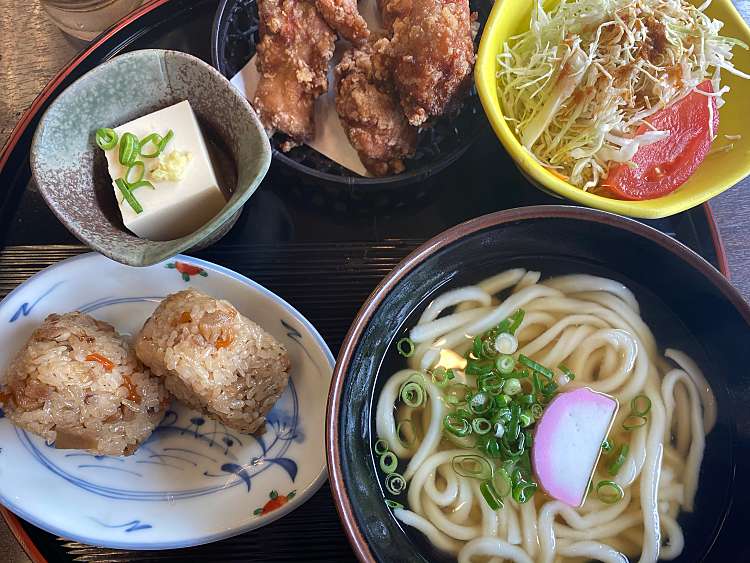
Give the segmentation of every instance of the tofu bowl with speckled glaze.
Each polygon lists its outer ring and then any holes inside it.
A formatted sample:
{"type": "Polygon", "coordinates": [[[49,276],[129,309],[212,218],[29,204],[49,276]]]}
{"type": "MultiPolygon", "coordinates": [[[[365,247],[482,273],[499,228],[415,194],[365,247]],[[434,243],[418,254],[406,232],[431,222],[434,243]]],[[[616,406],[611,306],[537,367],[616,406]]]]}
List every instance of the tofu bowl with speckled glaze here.
{"type": "Polygon", "coordinates": [[[82,242],[112,259],[131,266],[148,266],[188,249],[207,246],[220,239],[235,223],[244,204],[257,188],[267,172],[272,157],[269,142],[260,122],[251,106],[220,73],[196,57],[176,51],[150,49],[131,52],[114,58],[86,74],[65,90],[44,114],[34,136],[31,152],[32,174],[45,201],[61,222],[82,242]],[[125,227],[104,153],[96,144],[96,131],[101,128],[114,128],[184,100],[188,101],[197,119],[218,184],[227,203],[204,224],[170,240],[151,240],[138,237],[125,227]]]}

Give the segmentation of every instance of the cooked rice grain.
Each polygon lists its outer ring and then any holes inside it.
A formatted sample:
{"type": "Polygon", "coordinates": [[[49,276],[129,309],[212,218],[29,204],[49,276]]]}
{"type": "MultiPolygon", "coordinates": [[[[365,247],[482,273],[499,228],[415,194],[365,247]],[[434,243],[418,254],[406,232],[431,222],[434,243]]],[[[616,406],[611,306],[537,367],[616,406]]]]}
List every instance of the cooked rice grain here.
{"type": "Polygon", "coordinates": [[[0,382],[0,402],[6,414],[14,424],[40,436],[60,448],[84,449],[99,455],[130,455],[149,437],[162,418],[170,399],[161,381],[150,374],[124,340],[111,325],[75,311],[62,315],[49,315],[17,355],[0,382]]]}
{"type": "Polygon", "coordinates": [[[155,374],[163,377],[167,388],[177,399],[219,420],[227,426],[248,433],[262,430],[266,415],[287,386],[290,366],[290,361],[285,348],[262,328],[239,313],[229,302],[212,298],[193,289],[188,289],[165,298],[137,336],[135,346],[137,355],[155,374]]]}

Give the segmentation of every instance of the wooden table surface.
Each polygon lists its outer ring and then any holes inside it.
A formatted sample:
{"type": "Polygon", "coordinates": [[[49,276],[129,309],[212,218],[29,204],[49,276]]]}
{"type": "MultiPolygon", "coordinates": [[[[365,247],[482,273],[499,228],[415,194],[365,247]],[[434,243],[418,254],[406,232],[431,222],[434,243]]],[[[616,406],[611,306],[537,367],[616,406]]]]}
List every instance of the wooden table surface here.
{"type": "MultiPolygon", "coordinates": [[[[2,0],[3,8],[0,12],[0,145],[4,144],[20,117],[47,82],[83,47],[84,43],[67,37],[51,23],[37,1],[19,0],[2,0]]],[[[712,200],[710,204],[726,249],[732,282],[750,302],[750,177],[723,194],[712,200]]],[[[0,552],[7,563],[25,563],[29,561],[3,521],[0,521],[0,552]]],[[[750,21],[750,0],[733,0],[746,21],[750,21]]]]}

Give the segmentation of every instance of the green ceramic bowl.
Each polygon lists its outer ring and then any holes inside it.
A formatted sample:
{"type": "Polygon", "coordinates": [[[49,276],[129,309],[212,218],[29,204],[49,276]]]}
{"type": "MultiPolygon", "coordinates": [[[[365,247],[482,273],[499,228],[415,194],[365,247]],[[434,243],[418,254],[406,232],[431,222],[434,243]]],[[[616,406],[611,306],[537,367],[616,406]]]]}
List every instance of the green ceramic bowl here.
{"type": "Polygon", "coordinates": [[[43,116],[34,137],[31,152],[31,170],[40,191],[50,208],[71,233],[93,249],[119,262],[134,266],[152,265],[188,249],[207,246],[222,237],[235,222],[243,205],[256,189],[268,170],[271,158],[269,141],[257,116],[247,100],[217,71],[199,59],[185,53],[155,49],[135,51],[114,58],[84,75],[61,94],[43,116]],[[185,99],[189,101],[198,118],[210,149],[219,181],[232,194],[222,211],[195,232],[175,240],[154,241],[138,238],[124,228],[116,202],[103,153],[94,144],[94,132],[101,127],[114,127],[185,99]]]}

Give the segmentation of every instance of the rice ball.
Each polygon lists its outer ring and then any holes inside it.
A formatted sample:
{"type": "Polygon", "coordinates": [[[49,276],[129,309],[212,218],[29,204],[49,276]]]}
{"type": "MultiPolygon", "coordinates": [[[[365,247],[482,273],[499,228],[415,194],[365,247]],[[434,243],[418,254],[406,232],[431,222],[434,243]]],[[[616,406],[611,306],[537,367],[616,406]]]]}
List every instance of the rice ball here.
{"type": "Polygon", "coordinates": [[[163,377],[167,389],[179,400],[230,427],[246,433],[262,430],[266,416],[287,386],[290,366],[290,361],[286,349],[259,325],[245,317],[229,302],[211,297],[192,288],[166,297],[145,324],[136,339],[135,347],[138,357],[157,375],[163,377]]]}
{"type": "Polygon", "coordinates": [[[17,355],[0,381],[0,403],[9,419],[17,426],[43,437],[58,448],[83,449],[97,455],[130,455],[149,437],[162,418],[170,400],[163,383],[145,368],[125,341],[111,325],[81,313],[73,313],[49,315],[17,355]]]}

